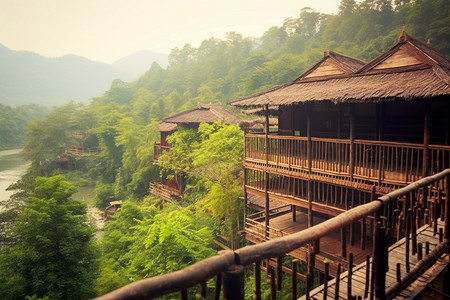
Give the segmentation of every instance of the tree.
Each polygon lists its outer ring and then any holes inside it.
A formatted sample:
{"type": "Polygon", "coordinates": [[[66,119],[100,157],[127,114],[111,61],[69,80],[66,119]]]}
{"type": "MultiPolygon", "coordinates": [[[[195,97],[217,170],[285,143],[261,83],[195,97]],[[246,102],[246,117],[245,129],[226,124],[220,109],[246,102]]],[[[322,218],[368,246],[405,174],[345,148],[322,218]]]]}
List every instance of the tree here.
{"type": "Polygon", "coordinates": [[[183,268],[207,257],[214,255],[215,251],[210,247],[212,240],[212,233],[202,220],[202,212],[194,212],[190,209],[178,210],[174,205],[168,204],[161,210],[153,206],[143,207],[129,201],[125,201],[121,209],[106,223],[105,234],[102,243],[103,257],[102,255],[100,276],[97,280],[98,292],[103,294],[128,283],[144,278],[166,273],[183,268]]]}
{"type": "Polygon", "coordinates": [[[48,297],[52,299],[86,299],[93,296],[93,279],[96,273],[95,264],[96,253],[91,241],[93,234],[93,229],[87,225],[86,208],[84,203],[73,201],[69,198],[76,191],[73,186],[64,181],[64,176],[47,177],[37,177],[34,191],[27,204],[23,207],[21,215],[15,220],[13,232],[20,238],[18,243],[12,246],[4,247],[0,255],[0,272],[3,276],[0,281],[0,293],[4,299],[16,299],[34,295],[38,297],[48,297]]]}
{"type": "Polygon", "coordinates": [[[206,196],[197,202],[197,206],[212,213],[224,224],[222,233],[229,236],[233,248],[237,247],[237,233],[239,229],[239,213],[240,203],[238,199],[241,194],[241,176],[243,147],[242,143],[243,133],[237,125],[226,125],[221,122],[211,124],[201,123],[198,130],[180,128],[166,139],[171,146],[170,151],[165,151],[159,158],[159,164],[162,168],[162,172],[187,173],[191,177],[198,178],[197,184],[204,185],[207,191],[206,196]]]}

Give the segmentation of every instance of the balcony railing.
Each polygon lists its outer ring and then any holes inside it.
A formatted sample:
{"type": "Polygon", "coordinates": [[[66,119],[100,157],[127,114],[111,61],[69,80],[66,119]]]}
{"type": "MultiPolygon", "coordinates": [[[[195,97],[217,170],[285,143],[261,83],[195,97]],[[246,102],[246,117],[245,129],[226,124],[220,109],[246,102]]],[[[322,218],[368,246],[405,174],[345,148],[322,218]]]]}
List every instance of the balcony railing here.
{"type": "Polygon", "coordinates": [[[308,173],[322,175],[332,176],[350,180],[356,179],[381,184],[405,185],[421,178],[428,174],[434,174],[450,167],[450,146],[436,145],[429,145],[427,148],[420,144],[411,144],[381,141],[354,140],[315,138],[311,138],[309,142],[307,137],[269,135],[267,141],[267,153],[265,135],[247,134],[245,138],[245,162],[247,167],[264,169],[270,172],[286,173],[293,172],[300,176],[308,173]],[[428,156],[429,163],[423,163],[428,156]],[[428,170],[423,172],[424,167],[428,170]]]}
{"type": "MultiPolygon", "coordinates": [[[[181,270],[151,278],[144,279],[125,286],[103,296],[98,299],[147,299],[179,291],[181,300],[187,298],[187,289],[195,285],[201,285],[201,297],[206,297],[206,281],[216,277],[213,299],[219,299],[223,286],[223,297],[229,299],[244,299],[245,267],[254,263],[255,281],[255,299],[261,299],[261,281],[260,264],[262,259],[278,258],[308,244],[313,244],[329,234],[341,232],[345,238],[346,229],[357,224],[365,224],[368,218],[374,217],[373,233],[375,250],[370,270],[365,278],[359,278],[364,281],[370,298],[374,296],[378,299],[391,299],[418,278],[438,260],[440,256],[450,250],[450,204],[448,197],[450,190],[450,169],[421,180],[383,196],[373,201],[351,209],[337,216],[299,232],[262,243],[234,250],[224,251],[217,255],[201,261],[181,270]],[[431,234],[435,236],[439,233],[439,241],[426,245],[427,250],[424,256],[420,250],[416,238],[416,229],[425,224],[434,229],[431,234]],[[406,239],[404,257],[389,257],[387,238],[394,236],[406,239]],[[396,280],[387,284],[386,278],[387,264],[397,264],[396,280]]],[[[311,270],[305,276],[307,298],[311,288],[311,270]]],[[[353,255],[343,247],[342,257],[347,258],[351,267],[353,255]]],[[[269,267],[271,287],[275,287],[275,271],[269,267]]],[[[364,291],[354,290],[352,294],[350,287],[349,296],[360,296],[364,291]]],[[[281,276],[281,262],[277,268],[277,276],[281,276]]],[[[292,298],[297,299],[296,290],[292,289],[292,298]]],[[[271,288],[272,297],[276,292],[276,288],[271,288]]],[[[348,268],[350,277],[352,268],[348,268]]],[[[281,284],[282,280],[277,280],[277,284],[281,284]]],[[[310,265],[314,266],[312,258],[310,265]]],[[[309,256],[313,258],[313,251],[309,256]]]]}
{"type": "Polygon", "coordinates": [[[170,148],[170,146],[161,145],[160,143],[155,143],[154,146],[154,161],[157,162],[161,154],[165,151],[169,150],[170,148]]]}

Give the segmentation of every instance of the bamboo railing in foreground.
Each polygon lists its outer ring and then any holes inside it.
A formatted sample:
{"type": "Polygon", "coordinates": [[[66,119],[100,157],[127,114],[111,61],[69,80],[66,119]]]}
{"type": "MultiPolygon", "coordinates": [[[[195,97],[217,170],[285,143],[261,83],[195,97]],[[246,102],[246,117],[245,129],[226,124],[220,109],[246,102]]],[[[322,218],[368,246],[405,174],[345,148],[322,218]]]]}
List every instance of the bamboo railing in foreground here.
{"type": "MultiPolygon", "coordinates": [[[[97,298],[102,300],[111,299],[146,299],[180,291],[180,298],[186,299],[186,290],[190,287],[199,284],[204,286],[204,282],[216,276],[216,287],[214,299],[219,299],[222,285],[224,299],[244,299],[244,272],[245,266],[255,263],[255,280],[261,280],[259,267],[262,259],[277,258],[300,247],[312,244],[328,234],[335,232],[363,219],[374,216],[378,224],[375,236],[375,246],[372,270],[373,285],[370,289],[376,299],[390,299],[421,275],[427,269],[444,253],[450,250],[450,213],[448,197],[450,190],[450,168],[437,174],[424,178],[405,187],[394,191],[371,202],[358,206],[319,224],[294,234],[274,239],[263,243],[245,247],[232,251],[223,251],[217,255],[203,260],[181,270],[135,282],[97,298]],[[440,243],[411,270],[397,279],[397,283],[386,291],[386,280],[385,273],[387,254],[386,239],[385,230],[382,215],[392,209],[391,203],[405,203],[402,209],[406,212],[411,212],[413,200],[419,204],[442,202],[445,208],[440,214],[440,219],[445,221],[444,229],[440,243]],[[418,195],[420,190],[424,196],[419,199],[411,196],[418,195]],[[429,195],[438,196],[430,202],[429,195]]],[[[406,217],[407,230],[403,233],[408,241],[410,234],[414,239],[414,232],[410,223],[411,219],[406,217]]],[[[260,283],[256,282],[256,298],[260,299],[258,293],[260,283]]],[[[425,220],[430,223],[437,224],[437,218],[425,220]]],[[[271,268],[271,279],[275,277],[271,268]]],[[[405,257],[409,260],[409,251],[405,257]]]]}

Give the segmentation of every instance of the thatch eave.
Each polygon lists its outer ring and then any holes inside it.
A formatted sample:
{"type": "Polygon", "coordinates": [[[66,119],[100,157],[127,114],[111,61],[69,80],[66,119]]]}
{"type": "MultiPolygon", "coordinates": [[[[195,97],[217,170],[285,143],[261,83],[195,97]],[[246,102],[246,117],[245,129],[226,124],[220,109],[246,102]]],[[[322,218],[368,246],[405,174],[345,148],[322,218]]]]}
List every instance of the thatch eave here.
{"type": "Polygon", "coordinates": [[[378,102],[389,101],[407,101],[420,98],[433,98],[439,96],[446,96],[450,95],[449,81],[450,78],[446,71],[436,67],[417,70],[412,70],[401,72],[388,72],[372,74],[363,74],[317,81],[292,83],[281,88],[277,89],[246,98],[234,101],[231,104],[241,108],[268,105],[290,105],[314,101],[330,101],[334,103],[378,102]]]}

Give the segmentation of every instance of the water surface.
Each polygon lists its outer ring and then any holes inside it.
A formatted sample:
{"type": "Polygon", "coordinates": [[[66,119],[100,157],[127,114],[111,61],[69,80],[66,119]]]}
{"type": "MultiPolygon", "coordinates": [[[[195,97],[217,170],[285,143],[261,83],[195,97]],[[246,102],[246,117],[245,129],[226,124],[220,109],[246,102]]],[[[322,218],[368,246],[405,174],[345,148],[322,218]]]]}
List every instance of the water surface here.
{"type": "Polygon", "coordinates": [[[6,150],[0,151],[0,207],[2,206],[2,202],[7,201],[14,191],[6,191],[6,188],[12,184],[17,182],[24,173],[25,173],[29,163],[22,161],[19,154],[22,149],[14,149],[12,150],[6,150]]]}

